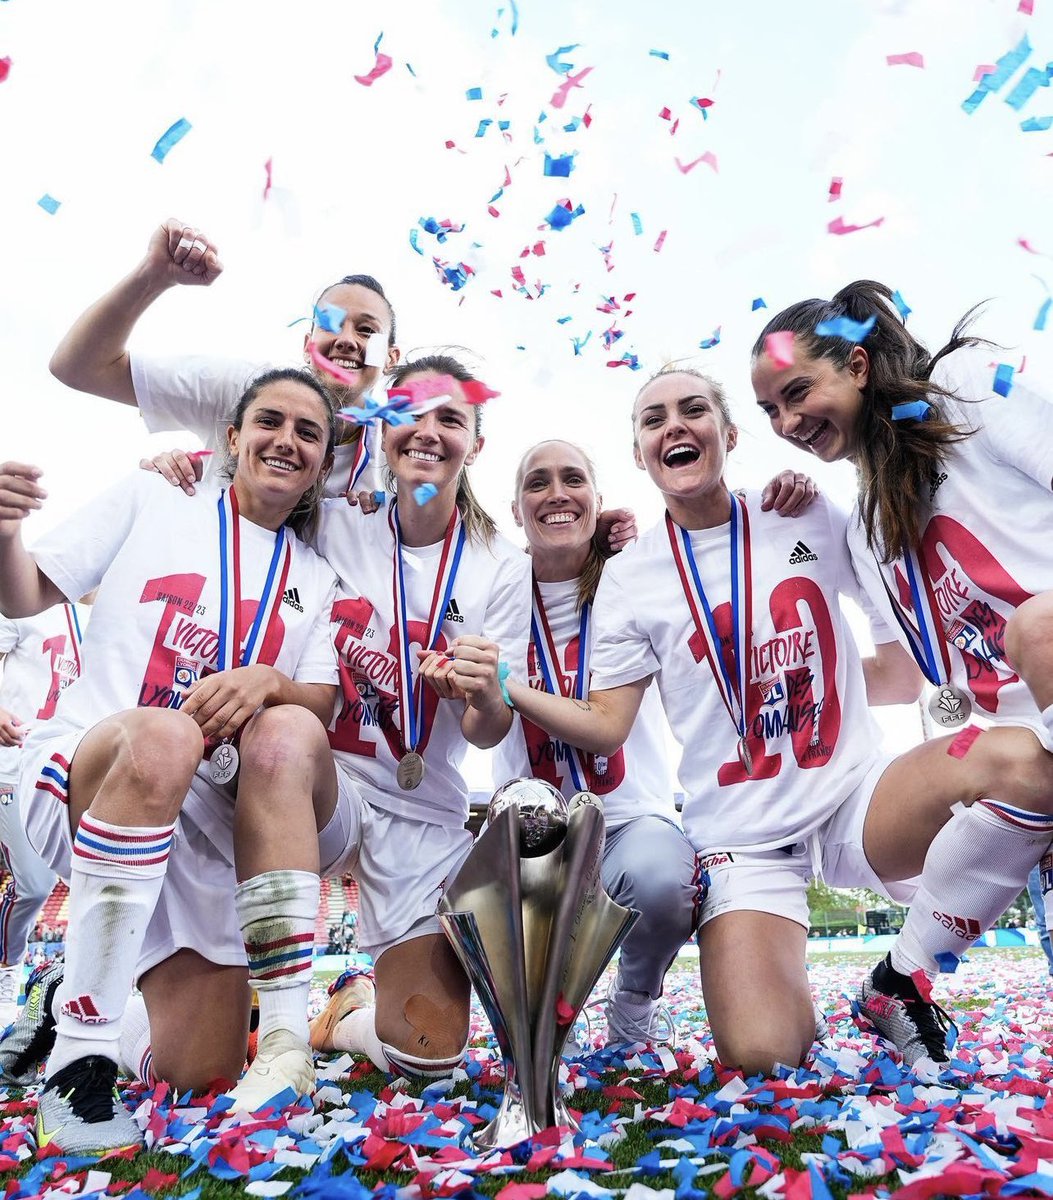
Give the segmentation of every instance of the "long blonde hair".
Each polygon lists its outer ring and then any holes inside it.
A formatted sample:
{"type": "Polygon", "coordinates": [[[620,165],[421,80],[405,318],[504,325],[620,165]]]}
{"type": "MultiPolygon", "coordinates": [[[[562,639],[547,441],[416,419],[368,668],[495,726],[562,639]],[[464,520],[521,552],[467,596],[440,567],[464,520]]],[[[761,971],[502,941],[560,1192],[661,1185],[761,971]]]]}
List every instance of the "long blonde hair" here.
{"type": "MultiPolygon", "coordinates": [[[[577,609],[594,599],[606,560],[611,556],[610,551],[601,550],[595,532],[590,542],[588,554],[578,579],[577,609]]],[[[580,454],[594,490],[598,497],[598,485],[596,469],[593,460],[583,448],[574,443],[561,439],[545,439],[530,447],[522,456],[516,470],[514,488],[517,504],[521,504],[522,490],[525,477],[525,465],[530,456],[541,446],[554,443],[566,445],[580,454]]]]}
{"type": "MultiPolygon", "coordinates": [[[[461,515],[467,539],[490,546],[497,531],[496,523],[486,511],[472,490],[466,466],[459,473],[457,484],[456,503],[461,515]]],[[[453,355],[435,353],[399,363],[389,375],[390,387],[399,387],[409,377],[428,371],[450,376],[460,382],[474,382],[476,377],[453,355]]],[[[473,437],[478,440],[482,432],[482,405],[472,405],[473,419],[473,437]]],[[[385,483],[390,491],[398,491],[394,474],[388,466],[385,473],[385,483]]]]}

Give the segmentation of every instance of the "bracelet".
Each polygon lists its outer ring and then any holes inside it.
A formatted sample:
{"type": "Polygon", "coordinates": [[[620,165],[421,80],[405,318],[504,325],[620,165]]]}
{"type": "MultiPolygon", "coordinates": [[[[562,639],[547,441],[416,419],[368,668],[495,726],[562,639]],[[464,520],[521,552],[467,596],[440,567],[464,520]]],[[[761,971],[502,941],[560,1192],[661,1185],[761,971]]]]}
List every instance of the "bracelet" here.
{"type": "Polygon", "coordinates": [[[498,667],[498,680],[503,700],[514,712],[516,710],[507,688],[507,681],[511,673],[509,664],[504,660],[499,660],[498,667]]]}

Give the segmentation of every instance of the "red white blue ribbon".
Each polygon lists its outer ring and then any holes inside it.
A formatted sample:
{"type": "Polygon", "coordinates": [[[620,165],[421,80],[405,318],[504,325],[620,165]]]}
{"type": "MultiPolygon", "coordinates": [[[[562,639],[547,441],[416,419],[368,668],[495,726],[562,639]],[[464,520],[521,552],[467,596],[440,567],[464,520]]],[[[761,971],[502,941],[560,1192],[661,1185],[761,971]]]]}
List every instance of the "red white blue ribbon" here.
{"type": "Polygon", "coordinates": [[[75,604],[65,602],[64,608],[69,635],[72,654],[76,664],[78,677],[81,672],[80,648],[82,641],[82,633],[75,604]]]}
{"type": "Polygon", "coordinates": [[[277,617],[291,563],[292,545],[283,526],[276,531],[274,546],[264,586],[248,636],[243,641],[241,618],[241,571],[239,513],[236,492],[232,486],[221,491],[217,504],[218,520],[221,595],[217,671],[253,664],[258,661],[270,627],[277,617]]]}
{"type": "Polygon", "coordinates": [[[723,702],[741,739],[745,737],[746,725],[744,707],[752,649],[752,564],[748,512],[740,498],[731,493],[730,554],[733,678],[724,656],[710,603],[700,579],[691,544],[689,531],[676,525],[667,511],[665,519],[673,557],[695,626],[723,702]]]}
{"type": "Polygon", "coordinates": [[[928,681],[937,687],[949,683],[951,672],[949,652],[933,588],[927,574],[913,550],[908,550],[903,560],[917,626],[910,621],[885,577],[879,561],[878,572],[890,600],[893,613],[904,633],[914,657],[928,681]]]}
{"type": "MultiPolygon", "coordinates": [[[[590,605],[588,600],[581,605],[578,641],[578,670],[575,684],[572,688],[568,678],[560,669],[558,652],[544,606],[543,598],[536,579],[534,579],[531,624],[531,637],[546,690],[551,694],[580,699],[586,694],[588,682],[588,635],[590,620],[590,605]]],[[[576,793],[586,790],[587,773],[579,750],[565,742],[561,742],[576,793]]]]}
{"type": "MultiPolygon", "coordinates": [[[[398,665],[397,682],[402,744],[407,753],[415,750],[425,736],[424,690],[418,673],[415,677],[411,660],[401,530],[396,501],[389,510],[389,522],[394,538],[393,563],[393,586],[396,635],[398,639],[398,665]]],[[[438,564],[427,626],[425,649],[434,649],[439,639],[467,535],[459,511],[455,505],[446,529],[438,564]]]]}

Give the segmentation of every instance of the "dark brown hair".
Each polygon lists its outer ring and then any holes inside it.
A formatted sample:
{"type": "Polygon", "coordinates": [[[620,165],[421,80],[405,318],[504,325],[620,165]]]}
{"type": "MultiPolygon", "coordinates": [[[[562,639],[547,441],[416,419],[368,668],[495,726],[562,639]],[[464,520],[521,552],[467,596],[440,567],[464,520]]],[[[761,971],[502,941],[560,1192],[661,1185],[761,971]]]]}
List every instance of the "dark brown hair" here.
{"type": "Polygon", "coordinates": [[[930,380],[935,363],[961,347],[986,343],[965,333],[977,312],[975,306],[960,319],[947,342],[934,356],[908,332],[888,286],[871,280],[858,280],[841,289],[831,300],[811,299],[798,302],[772,317],[758,337],[751,352],[755,361],[764,351],[767,336],[787,330],[810,357],[826,359],[845,370],[856,344],[839,336],[822,336],[815,332],[820,323],[846,317],[859,324],[877,318],[863,345],[870,363],[855,439],[854,461],[858,475],[860,511],[870,549],[879,551],[886,563],[917,547],[930,503],[931,480],[947,459],[952,446],[968,437],[971,432],[947,420],[939,400],[955,395],[930,380]],[[912,401],[927,401],[930,408],[927,418],[893,419],[893,406],[912,401]]]}

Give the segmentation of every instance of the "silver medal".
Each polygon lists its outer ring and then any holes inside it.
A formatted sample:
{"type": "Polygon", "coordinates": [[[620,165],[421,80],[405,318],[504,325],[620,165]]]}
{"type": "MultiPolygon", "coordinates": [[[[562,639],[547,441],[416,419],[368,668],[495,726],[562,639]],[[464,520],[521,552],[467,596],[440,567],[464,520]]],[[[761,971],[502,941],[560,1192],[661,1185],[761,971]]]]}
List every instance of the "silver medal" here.
{"type": "Polygon", "coordinates": [[[237,774],[240,763],[239,753],[234,745],[224,741],[215,751],[210,761],[210,774],[212,779],[216,784],[223,785],[229,783],[237,774]]]}
{"type": "Polygon", "coordinates": [[[946,683],[938,686],[928,702],[928,711],[934,722],[944,728],[953,729],[965,725],[970,718],[972,707],[969,697],[954,685],[946,683]]]}
{"type": "Polygon", "coordinates": [[[750,750],[745,736],[742,736],[738,741],[736,749],[738,758],[747,776],[752,777],[753,771],[753,763],[752,754],[750,750]]]}
{"type": "Polygon", "coordinates": [[[417,752],[409,751],[400,760],[396,772],[396,779],[401,789],[409,791],[416,789],[420,784],[423,778],[425,770],[424,760],[417,752]]]}

